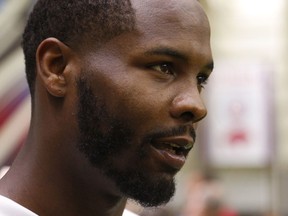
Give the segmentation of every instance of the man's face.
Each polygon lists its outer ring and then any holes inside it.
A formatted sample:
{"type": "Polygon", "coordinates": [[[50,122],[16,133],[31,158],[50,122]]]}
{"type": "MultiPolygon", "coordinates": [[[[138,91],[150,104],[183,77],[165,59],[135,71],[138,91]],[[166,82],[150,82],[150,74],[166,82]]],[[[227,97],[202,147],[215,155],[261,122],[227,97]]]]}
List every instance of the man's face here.
{"type": "Polygon", "coordinates": [[[206,115],[206,110],[200,96],[202,86],[211,72],[212,58],[210,48],[209,24],[202,10],[196,1],[160,1],[132,2],[136,12],[136,30],[132,32],[123,34],[113,39],[96,50],[92,48],[85,52],[82,57],[82,71],[77,81],[79,102],[77,114],[80,134],[78,148],[85,155],[92,165],[98,168],[116,184],[123,195],[136,200],[146,206],[155,206],[168,202],[173,195],[175,190],[174,177],[184,164],[187,156],[195,140],[195,123],[206,115]]]}

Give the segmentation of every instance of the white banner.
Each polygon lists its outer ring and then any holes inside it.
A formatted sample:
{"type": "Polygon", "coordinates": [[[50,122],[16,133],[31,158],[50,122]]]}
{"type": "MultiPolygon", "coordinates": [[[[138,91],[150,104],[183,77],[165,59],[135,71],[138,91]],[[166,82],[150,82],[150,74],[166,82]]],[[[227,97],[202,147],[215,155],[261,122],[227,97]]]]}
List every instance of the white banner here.
{"type": "Polygon", "coordinates": [[[271,126],[272,119],[271,113],[273,105],[272,96],[273,92],[272,83],[272,75],[271,70],[263,65],[250,62],[230,61],[226,61],[222,63],[217,63],[216,68],[207,88],[207,102],[208,113],[206,129],[208,129],[208,138],[206,141],[205,154],[212,165],[217,167],[259,167],[267,165],[270,161],[273,150],[273,126],[271,126]]]}

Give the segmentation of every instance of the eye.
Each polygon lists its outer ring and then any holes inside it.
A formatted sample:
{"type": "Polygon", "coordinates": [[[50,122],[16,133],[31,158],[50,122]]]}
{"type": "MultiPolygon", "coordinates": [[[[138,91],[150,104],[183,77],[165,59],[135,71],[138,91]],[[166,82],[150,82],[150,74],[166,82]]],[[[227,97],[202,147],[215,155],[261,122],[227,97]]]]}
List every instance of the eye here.
{"type": "Polygon", "coordinates": [[[156,64],[149,67],[152,68],[154,70],[158,71],[164,74],[171,75],[175,75],[175,70],[174,72],[173,65],[170,63],[159,63],[161,64],[156,64]]]}
{"type": "Polygon", "coordinates": [[[201,74],[197,76],[197,83],[201,88],[202,90],[207,83],[208,81],[208,76],[205,74],[201,74]]]}

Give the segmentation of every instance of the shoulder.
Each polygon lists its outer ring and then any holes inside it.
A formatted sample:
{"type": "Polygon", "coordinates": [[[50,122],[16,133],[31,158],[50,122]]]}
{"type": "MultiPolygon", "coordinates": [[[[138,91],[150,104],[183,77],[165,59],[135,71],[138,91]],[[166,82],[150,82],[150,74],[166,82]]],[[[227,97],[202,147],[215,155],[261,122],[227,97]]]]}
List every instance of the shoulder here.
{"type": "MultiPolygon", "coordinates": [[[[25,216],[37,216],[36,214],[22,206],[10,199],[1,195],[0,196],[0,216],[14,216],[18,215],[25,216]]],[[[125,209],[122,216],[138,216],[137,214],[133,213],[132,212],[125,209]]]]}
{"type": "Polygon", "coordinates": [[[10,199],[1,195],[0,196],[0,216],[15,216],[19,215],[24,216],[37,216],[36,214],[26,208],[22,206],[10,199]]]}
{"type": "Polygon", "coordinates": [[[122,216],[139,216],[137,214],[133,213],[130,211],[125,209],[122,216]]]}

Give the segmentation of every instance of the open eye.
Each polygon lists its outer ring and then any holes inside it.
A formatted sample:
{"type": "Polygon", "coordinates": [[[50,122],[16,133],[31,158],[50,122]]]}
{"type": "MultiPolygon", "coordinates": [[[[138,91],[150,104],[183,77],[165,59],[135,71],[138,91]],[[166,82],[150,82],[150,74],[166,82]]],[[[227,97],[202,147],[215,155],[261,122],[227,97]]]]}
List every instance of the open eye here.
{"type": "Polygon", "coordinates": [[[206,85],[208,81],[208,75],[204,74],[201,74],[197,76],[197,84],[202,88],[200,89],[204,88],[205,84],[206,85]]]}
{"type": "Polygon", "coordinates": [[[170,63],[158,63],[160,64],[156,64],[149,67],[152,68],[152,69],[168,75],[175,75],[175,70],[174,72],[173,65],[170,63]]]}

